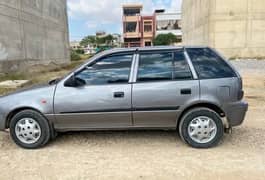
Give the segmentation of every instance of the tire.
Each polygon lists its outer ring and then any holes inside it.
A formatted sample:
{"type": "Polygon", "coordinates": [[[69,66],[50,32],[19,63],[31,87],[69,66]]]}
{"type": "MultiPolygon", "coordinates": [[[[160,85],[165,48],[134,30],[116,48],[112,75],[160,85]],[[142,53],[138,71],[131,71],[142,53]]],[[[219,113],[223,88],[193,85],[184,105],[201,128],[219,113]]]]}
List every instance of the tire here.
{"type": "Polygon", "coordinates": [[[36,149],[41,147],[47,144],[51,137],[51,128],[46,118],[41,114],[35,111],[31,110],[24,110],[20,112],[13,116],[10,122],[10,134],[14,142],[19,146],[26,149],[36,149]],[[28,137],[31,136],[31,139],[28,137]]]}
{"type": "Polygon", "coordinates": [[[222,120],[218,114],[214,111],[210,109],[206,108],[194,108],[185,113],[183,117],[181,118],[179,126],[179,133],[182,140],[192,147],[197,148],[210,148],[215,146],[219,143],[222,138],[224,134],[224,126],[222,120]],[[203,123],[210,122],[208,126],[203,123]]]}

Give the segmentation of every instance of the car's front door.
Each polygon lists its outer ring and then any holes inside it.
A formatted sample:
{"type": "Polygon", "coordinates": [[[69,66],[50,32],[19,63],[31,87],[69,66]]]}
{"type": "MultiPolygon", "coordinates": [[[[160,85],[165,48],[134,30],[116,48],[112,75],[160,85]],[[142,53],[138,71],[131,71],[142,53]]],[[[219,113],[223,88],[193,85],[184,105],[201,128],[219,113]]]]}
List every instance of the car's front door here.
{"type": "Polygon", "coordinates": [[[199,81],[194,78],[184,54],[183,49],[173,51],[149,52],[139,52],[138,65],[138,69],[136,81],[133,85],[133,93],[132,97],[133,111],[133,124],[137,127],[176,127],[177,117],[179,114],[179,109],[189,101],[194,98],[199,98],[199,81]]]}
{"type": "Polygon", "coordinates": [[[102,58],[87,66],[81,71],[75,75],[77,77],[86,81],[86,85],[79,87],[67,87],[62,83],[58,84],[54,99],[55,125],[57,129],[76,129],[111,128],[121,128],[133,125],[132,124],[131,109],[131,91],[132,85],[128,83],[133,56],[133,54],[117,54],[102,58]]]}

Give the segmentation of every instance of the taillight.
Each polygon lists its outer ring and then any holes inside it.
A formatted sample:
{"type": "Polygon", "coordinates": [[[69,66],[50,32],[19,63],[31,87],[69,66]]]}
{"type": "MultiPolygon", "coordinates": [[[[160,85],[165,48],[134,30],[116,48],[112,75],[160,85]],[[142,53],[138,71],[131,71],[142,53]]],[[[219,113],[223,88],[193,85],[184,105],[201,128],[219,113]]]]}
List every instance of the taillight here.
{"type": "Polygon", "coordinates": [[[239,90],[238,95],[238,100],[242,100],[244,96],[244,91],[243,90],[239,90]]]}
{"type": "Polygon", "coordinates": [[[238,78],[239,84],[239,86],[238,89],[239,87],[238,92],[238,100],[242,100],[244,96],[244,91],[241,89],[243,89],[243,85],[242,78],[238,78]]]}

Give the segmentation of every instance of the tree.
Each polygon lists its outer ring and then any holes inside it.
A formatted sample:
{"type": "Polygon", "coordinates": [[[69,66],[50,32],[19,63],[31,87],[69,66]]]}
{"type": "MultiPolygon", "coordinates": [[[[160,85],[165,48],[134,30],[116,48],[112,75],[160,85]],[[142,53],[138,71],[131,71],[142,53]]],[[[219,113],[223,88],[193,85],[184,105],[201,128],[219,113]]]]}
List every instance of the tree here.
{"type": "Polygon", "coordinates": [[[113,45],[114,37],[112,35],[108,35],[104,37],[103,36],[104,43],[108,45],[108,46],[112,46],[113,45]]]}
{"type": "Polygon", "coordinates": [[[80,53],[79,55],[76,51],[72,50],[71,51],[71,61],[77,61],[81,60],[81,58],[80,53]]]}
{"type": "Polygon", "coordinates": [[[80,43],[81,46],[87,47],[89,44],[96,45],[96,37],[94,36],[89,35],[91,36],[87,36],[82,39],[80,43]]]}
{"type": "Polygon", "coordinates": [[[176,35],[172,34],[173,33],[169,33],[167,34],[160,34],[154,39],[153,43],[155,46],[166,45],[171,45],[176,42],[177,42],[177,38],[176,35]]]}
{"type": "Polygon", "coordinates": [[[86,36],[85,39],[84,37],[80,43],[81,46],[85,46],[85,47],[89,45],[93,45],[94,47],[103,46],[113,46],[113,42],[115,39],[112,35],[108,35],[103,37],[91,36],[86,36]]]}

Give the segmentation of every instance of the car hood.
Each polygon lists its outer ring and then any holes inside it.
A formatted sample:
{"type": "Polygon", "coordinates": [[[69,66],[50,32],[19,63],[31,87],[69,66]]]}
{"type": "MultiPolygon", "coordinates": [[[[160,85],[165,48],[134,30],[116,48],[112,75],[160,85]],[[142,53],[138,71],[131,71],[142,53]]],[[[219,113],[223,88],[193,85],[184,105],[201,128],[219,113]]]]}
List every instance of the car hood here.
{"type": "Polygon", "coordinates": [[[16,95],[22,94],[25,93],[29,93],[35,91],[36,91],[47,88],[52,86],[54,85],[49,85],[48,83],[44,83],[42,84],[34,85],[22,88],[19,89],[12,92],[8,93],[5,95],[0,96],[2,98],[11,96],[16,95]]]}
{"type": "Polygon", "coordinates": [[[53,99],[56,86],[56,84],[51,85],[45,84],[41,84],[43,85],[36,85],[31,87],[25,88],[19,90],[4,96],[0,97],[0,113],[4,119],[8,116],[8,114],[14,110],[22,108],[27,108],[34,109],[42,113],[43,114],[49,114],[53,113],[53,99]]]}
{"type": "Polygon", "coordinates": [[[23,88],[13,92],[0,97],[0,106],[5,105],[23,104],[22,103],[22,102],[26,102],[31,103],[34,101],[36,101],[42,99],[47,99],[52,100],[53,98],[54,93],[56,85],[56,84],[51,85],[47,84],[38,84],[40,85],[36,85],[29,87],[23,88]]]}

